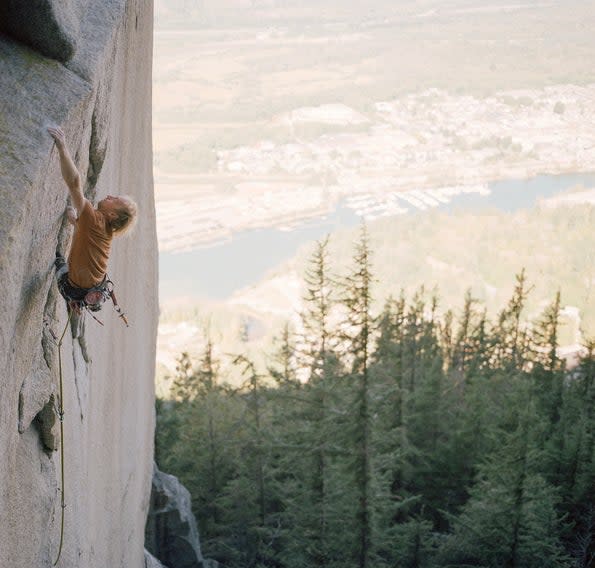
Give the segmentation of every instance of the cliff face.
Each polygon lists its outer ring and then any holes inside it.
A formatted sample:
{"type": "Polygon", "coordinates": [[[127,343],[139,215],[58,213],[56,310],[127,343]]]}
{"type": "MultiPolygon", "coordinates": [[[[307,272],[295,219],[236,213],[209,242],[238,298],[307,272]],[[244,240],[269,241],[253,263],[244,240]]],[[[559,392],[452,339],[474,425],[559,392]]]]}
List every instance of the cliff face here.
{"type": "Polygon", "coordinates": [[[58,390],[58,353],[42,321],[59,334],[68,322],[65,304],[58,294],[54,280],[53,262],[56,250],[66,251],[71,232],[62,219],[68,195],[60,174],[57,154],[46,126],[61,125],[85,184],[85,195],[92,200],[111,194],[130,194],[139,204],[139,222],[132,236],[114,240],[109,269],[120,302],[132,325],[127,330],[107,303],[99,315],[104,327],[87,317],[67,331],[62,351],[64,385],[65,515],[65,540],[59,566],[114,567],[139,568],[144,565],[144,526],[151,488],[153,443],[154,355],[157,320],[157,253],[152,186],[151,111],[152,4],[150,0],[85,0],[22,2],[7,0],[0,10],[0,282],[2,286],[0,344],[0,566],[23,567],[50,566],[56,557],[60,534],[60,453],[50,449],[61,444],[52,403],[58,390]],[[28,11],[39,8],[41,13],[20,13],[22,7],[28,11]]]}

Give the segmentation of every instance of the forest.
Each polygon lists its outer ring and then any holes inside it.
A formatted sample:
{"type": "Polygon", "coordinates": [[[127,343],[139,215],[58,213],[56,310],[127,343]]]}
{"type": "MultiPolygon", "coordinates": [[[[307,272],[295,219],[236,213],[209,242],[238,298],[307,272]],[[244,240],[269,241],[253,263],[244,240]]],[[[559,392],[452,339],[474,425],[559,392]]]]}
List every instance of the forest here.
{"type": "Polygon", "coordinates": [[[226,568],[264,568],[505,567],[509,568],[590,567],[595,561],[595,338],[587,339],[578,359],[567,363],[557,352],[562,302],[559,292],[537,318],[528,321],[525,308],[533,286],[524,270],[512,276],[509,302],[492,318],[469,290],[457,310],[441,311],[438,293],[420,289],[408,295],[398,289],[377,314],[372,308],[376,282],[369,238],[364,226],[353,249],[350,271],[338,278],[332,270],[328,239],[318,242],[305,273],[305,301],[298,325],[283,327],[266,372],[260,371],[246,353],[222,354],[209,336],[198,359],[181,353],[170,398],[157,400],[156,458],[160,468],[179,477],[191,493],[205,556],[218,560],[226,568]],[[244,383],[231,387],[222,371],[222,356],[243,372],[244,383]]]}

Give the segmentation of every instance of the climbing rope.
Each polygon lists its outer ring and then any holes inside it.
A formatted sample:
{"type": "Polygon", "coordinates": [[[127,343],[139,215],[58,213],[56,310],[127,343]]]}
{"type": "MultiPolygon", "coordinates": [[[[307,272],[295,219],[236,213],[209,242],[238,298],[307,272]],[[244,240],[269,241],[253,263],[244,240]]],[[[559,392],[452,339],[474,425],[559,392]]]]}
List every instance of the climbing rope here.
{"type": "Polygon", "coordinates": [[[64,407],[62,362],[61,349],[64,338],[71,321],[73,313],[80,315],[84,315],[84,311],[91,313],[91,317],[103,326],[103,322],[96,318],[92,312],[98,311],[103,303],[107,298],[111,298],[115,310],[126,326],[129,326],[126,316],[118,304],[113,288],[113,283],[108,279],[100,286],[90,291],[100,295],[101,297],[95,298],[91,304],[86,302],[86,298],[82,301],[73,301],[66,297],[68,308],[68,318],[59,340],[49,325],[48,321],[44,319],[44,323],[49,331],[58,349],[59,389],[59,408],[55,408],[60,421],[60,451],[61,473],[61,507],[60,540],[57,556],[52,566],[56,566],[61,556],[64,542],[65,512],[65,463],[64,440],[64,407]]]}
{"type": "Polygon", "coordinates": [[[57,557],[53,564],[55,567],[60,559],[64,541],[65,511],[66,506],[65,501],[65,492],[64,437],[64,418],[63,379],[61,349],[64,337],[71,321],[73,310],[69,310],[68,318],[59,340],[49,326],[47,320],[45,323],[58,348],[59,389],[59,408],[57,411],[60,422],[60,450],[61,472],[61,517],[60,540],[57,557]]]}

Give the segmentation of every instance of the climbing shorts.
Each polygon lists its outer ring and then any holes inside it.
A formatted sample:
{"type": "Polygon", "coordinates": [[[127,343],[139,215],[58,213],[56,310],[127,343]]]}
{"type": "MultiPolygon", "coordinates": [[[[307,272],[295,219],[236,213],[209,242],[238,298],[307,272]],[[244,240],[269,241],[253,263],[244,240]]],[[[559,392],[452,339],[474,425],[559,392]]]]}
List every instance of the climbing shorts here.
{"type": "Polygon", "coordinates": [[[89,289],[77,287],[71,284],[68,278],[68,267],[64,258],[60,255],[56,255],[55,263],[57,284],[60,293],[69,304],[77,304],[80,308],[84,307],[94,311],[99,311],[105,300],[110,297],[110,293],[109,282],[106,277],[99,285],[89,289]]]}

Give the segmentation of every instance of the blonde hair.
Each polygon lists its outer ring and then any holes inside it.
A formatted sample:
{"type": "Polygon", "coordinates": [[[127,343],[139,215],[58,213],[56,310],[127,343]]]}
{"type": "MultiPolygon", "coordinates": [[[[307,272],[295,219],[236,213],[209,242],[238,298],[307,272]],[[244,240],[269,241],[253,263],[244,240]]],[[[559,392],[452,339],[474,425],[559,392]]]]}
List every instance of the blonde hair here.
{"type": "Polygon", "coordinates": [[[110,226],[114,235],[121,236],[130,231],[135,225],[137,218],[138,208],[136,203],[130,196],[119,196],[124,203],[122,207],[117,210],[117,216],[114,220],[110,222],[110,226]]]}

